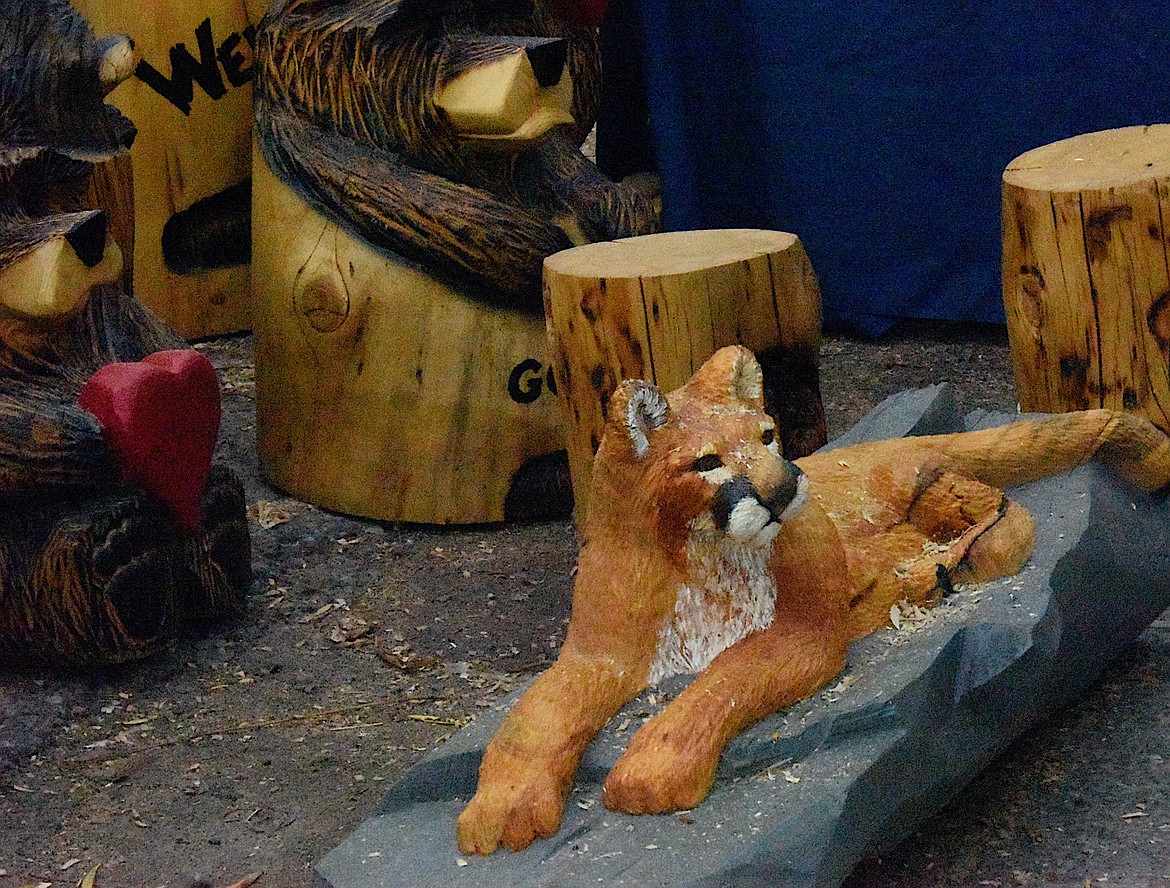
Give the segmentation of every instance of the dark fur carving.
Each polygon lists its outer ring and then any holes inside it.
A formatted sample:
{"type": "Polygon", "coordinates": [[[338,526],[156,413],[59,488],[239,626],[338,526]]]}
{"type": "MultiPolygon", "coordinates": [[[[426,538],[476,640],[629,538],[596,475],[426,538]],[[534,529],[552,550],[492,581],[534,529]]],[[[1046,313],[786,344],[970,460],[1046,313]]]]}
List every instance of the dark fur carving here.
{"type": "Polygon", "coordinates": [[[93,163],[124,151],[134,139],[133,126],[102,99],[133,68],[128,39],[96,41],[86,22],[63,0],[11,0],[0,9],[0,664],[34,660],[73,664],[115,662],[143,655],[187,621],[240,612],[250,580],[250,549],[241,482],[226,469],[215,468],[203,495],[203,520],[193,533],[183,535],[162,505],[125,483],[98,421],[76,404],[82,387],[98,368],[113,361],[137,361],[156,351],[184,347],[178,335],[137,302],[120,292],[113,275],[99,275],[106,250],[106,216],[79,204],[93,163]],[[19,260],[52,254],[57,247],[78,267],[95,270],[94,282],[61,309],[30,317],[12,306],[25,305],[12,289],[41,278],[20,272],[19,260]]]}
{"type": "Polygon", "coordinates": [[[540,313],[542,259],[574,244],[566,230],[572,228],[591,241],[648,233],[658,228],[657,209],[645,192],[606,179],[578,148],[596,116],[600,56],[594,30],[556,19],[539,0],[341,0],[276,0],[260,25],[257,40],[256,116],[261,147],[271,168],[323,214],[376,245],[422,265],[432,274],[461,283],[476,298],[540,313]],[[443,86],[472,69],[520,51],[527,52],[538,80],[552,80],[562,54],[573,84],[573,124],[559,126],[538,139],[505,147],[463,138],[435,101],[443,86]]]}

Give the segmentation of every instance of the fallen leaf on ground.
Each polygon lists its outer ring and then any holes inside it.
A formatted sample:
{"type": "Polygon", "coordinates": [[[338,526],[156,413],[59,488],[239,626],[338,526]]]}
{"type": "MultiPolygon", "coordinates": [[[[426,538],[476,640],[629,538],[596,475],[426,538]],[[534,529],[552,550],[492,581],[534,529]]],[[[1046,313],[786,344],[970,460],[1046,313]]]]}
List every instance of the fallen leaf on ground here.
{"type": "Polygon", "coordinates": [[[339,606],[335,603],[331,602],[321,606],[313,613],[300,618],[299,623],[305,623],[311,622],[330,612],[339,606]]]}
{"type": "Polygon", "coordinates": [[[388,665],[405,672],[417,672],[437,668],[442,662],[441,658],[435,654],[420,655],[411,651],[409,644],[398,645],[390,649],[384,647],[376,643],[375,652],[378,657],[388,665]]]}
{"type": "Polygon", "coordinates": [[[363,619],[352,615],[345,615],[333,628],[330,634],[330,640],[343,646],[352,646],[357,642],[370,634],[377,627],[377,623],[370,623],[363,619]]]}
{"type": "Polygon", "coordinates": [[[261,529],[269,529],[288,522],[292,519],[289,513],[271,501],[259,500],[254,507],[248,508],[249,515],[261,529]]]}
{"type": "Polygon", "coordinates": [[[100,864],[96,865],[88,872],[82,878],[78,884],[78,888],[95,888],[96,877],[100,864]]]}

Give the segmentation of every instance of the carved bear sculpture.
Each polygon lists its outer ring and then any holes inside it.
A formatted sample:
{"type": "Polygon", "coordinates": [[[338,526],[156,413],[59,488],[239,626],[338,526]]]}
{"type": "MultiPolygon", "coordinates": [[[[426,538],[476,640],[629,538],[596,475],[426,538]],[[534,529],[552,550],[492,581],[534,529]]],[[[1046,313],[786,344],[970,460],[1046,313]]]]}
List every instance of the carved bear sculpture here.
{"type": "Polygon", "coordinates": [[[933,603],[953,581],[983,581],[1019,571],[1035,542],[1032,518],[1000,489],[1055,474],[1094,458],[1111,465],[1142,490],[1157,490],[1170,483],[1170,438],[1141,417],[1101,410],[1030,420],[987,431],[876,442],[788,461],[779,454],[774,423],[763,410],[761,370],[749,351],[731,346],[716,353],[686,385],[666,397],[646,381],[625,381],[610,400],[606,430],[596,461],[567,637],[558,659],[517,702],[485,751],[476,794],[459,818],[458,841],[464,853],[490,853],[501,844],[516,850],[556,832],[580,757],[597,732],[639,690],[674,674],[698,673],[690,685],[638,731],[604,783],[604,804],[634,814],[693,808],[708,794],[724,745],[748,725],[811,694],[843,669],[848,642],[886,624],[895,602],[933,603]]]}
{"type": "Polygon", "coordinates": [[[260,159],[254,174],[253,264],[258,445],[262,469],[273,484],[326,508],[385,520],[467,523],[541,519],[569,513],[571,501],[554,385],[548,372],[542,285],[542,264],[549,255],[578,244],[654,232],[659,224],[657,200],[648,189],[605,178],[579,148],[592,126],[598,102],[600,54],[596,29],[557,16],[540,0],[275,0],[258,26],[256,38],[256,128],[260,159]]]}
{"type": "Polygon", "coordinates": [[[62,0],[15,0],[0,10],[0,664],[28,661],[71,664],[118,662],[149,653],[170,633],[190,621],[239,613],[251,578],[250,550],[241,483],[230,471],[211,465],[220,411],[218,382],[210,362],[120,289],[121,251],[107,236],[105,214],[80,206],[91,165],[127,149],[135,136],[131,123],[103,102],[104,95],[133,70],[133,49],[126,37],[96,41],[84,20],[62,0]]]}
{"type": "Polygon", "coordinates": [[[575,244],[654,232],[659,224],[655,201],[636,186],[609,181],[578,149],[596,118],[601,58],[595,29],[557,17],[539,0],[275,0],[257,34],[256,121],[260,144],[269,166],[326,217],[339,222],[373,244],[420,264],[430,273],[462,285],[476,298],[538,314],[542,311],[541,270],[544,257],[575,244]]]}

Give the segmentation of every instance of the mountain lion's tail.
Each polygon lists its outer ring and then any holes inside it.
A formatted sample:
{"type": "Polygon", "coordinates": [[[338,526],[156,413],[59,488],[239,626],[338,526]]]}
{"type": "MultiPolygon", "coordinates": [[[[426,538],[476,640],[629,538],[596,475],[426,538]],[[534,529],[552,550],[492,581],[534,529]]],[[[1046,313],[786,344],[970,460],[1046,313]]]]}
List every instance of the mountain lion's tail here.
{"type": "Polygon", "coordinates": [[[1170,485],[1170,437],[1142,416],[1110,410],[1091,410],[1020,421],[1002,427],[973,432],[923,437],[915,441],[946,457],[975,478],[1001,488],[1012,487],[1064,472],[1092,460],[1111,466],[1138,488],[1150,493],[1170,485]]]}

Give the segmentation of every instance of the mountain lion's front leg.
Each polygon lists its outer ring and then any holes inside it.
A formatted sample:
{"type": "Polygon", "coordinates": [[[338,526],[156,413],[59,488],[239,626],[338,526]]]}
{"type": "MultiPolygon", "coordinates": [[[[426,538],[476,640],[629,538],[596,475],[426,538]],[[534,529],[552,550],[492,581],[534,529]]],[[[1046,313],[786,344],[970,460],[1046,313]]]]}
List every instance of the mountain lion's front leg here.
{"type": "Polygon", "coordinates": [[[556,663],[545,672],[515,705],[488,746],[482,763],[477,792],[458,820],[458,845],[464,853],[489,854],[502,844],[513,850],[522,850],[536,838],[550,838],[559,827],[565,802],[581,757],[590,741],[618,710],[644,686],[645,669],[631,668],[616,660],[594,659],[577,653],[566,645],[556,663]]]}
{"type": "Polygon", "coordinates": [[[607,778],[603,802],[611,809],[634,813],[657,813],[694,807],[707,795],[714,780],[719,758],[726,744],[748,725],[806,697],[842,671],[848,642],[847,609],[850,582],[841,541],[831,520],[817,504],[810,502],[796,519],[784,523],[773,546],[769,567],[777,589],[775,616],[770,626],[751,634],[721,652],[673,702],[640,729],[607,778]]]}
{"type": "Polygon", "coordinates": [[[817,631],[811,626],[792,627],[774,624],[769,629],[758,631],[722,652],[678,698],[639,730],[609,775],[604,786],[604,803],[608,808],[629,813],[661,813],[692,808],[705,798],[713,784],[720,755],[727,743],[743,729],[782,708],[808,696],[840,672],[844,665],[845,644],[837,630],[817,631]]]}

